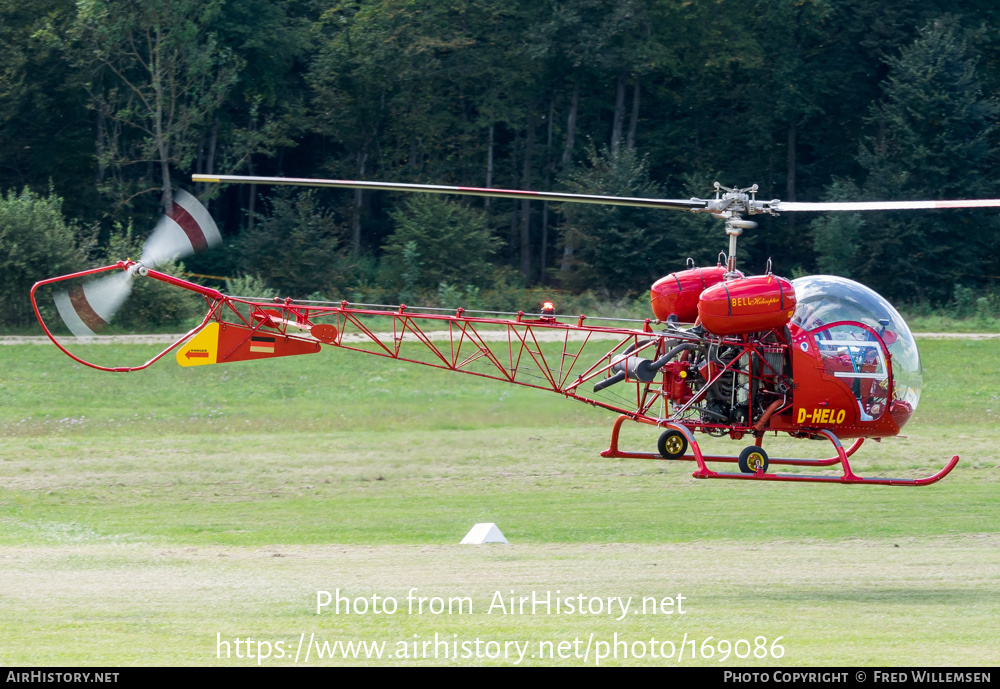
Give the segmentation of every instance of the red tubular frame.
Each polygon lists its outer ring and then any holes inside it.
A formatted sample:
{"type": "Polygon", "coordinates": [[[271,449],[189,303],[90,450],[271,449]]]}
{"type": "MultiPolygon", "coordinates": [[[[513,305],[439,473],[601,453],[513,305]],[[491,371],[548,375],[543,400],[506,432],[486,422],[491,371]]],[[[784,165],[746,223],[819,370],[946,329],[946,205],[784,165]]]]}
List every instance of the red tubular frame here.
{"type": "MultiPolygon", "coordinates": [[[[747,424],[726,424],[682,417],[692,405],[704,399],[706,389],[757,347],[754,342],[741,337],[718,338],[715,345],[742,349],[684,404],[677,403],[665,393],[668,380],[662,371],[650,382],[626,379],[635,389],[635,407],[627,408],[580,394],[580,385],[605,377],[630,342],[629,356],[645,350],[657,357],[664,356],[669,342],[703,343],[701,337],[677,330],[654,332],[648,319],[641,329],[584,325],[585,316],[574,317],[576,324],[561,323],[551,316],[527,321],[520,312],[515,320],[471,317],[459,308],[453,315],[406,311],[405,304],[391,310],[352,307],[348,302],[317,304],[278,299],[266,302],[225,295],[216,290],[149,269],[148,277],[200,294],[209,306],[202,322],[147,362],[136,367],[106,367],[90,363],[69,352],[43,323],[34,293],[40,286],[117,269],[128,270],[135,263],[123,260],[117,264],[41,281],[31,288],[31,301],[44,332],[63,353],[83,365],[109,372],[132,372],[149,367],[213,320],[224,323],[233,317],[253,332],[279,333],[285,337],[331,345],[339,348],[472,375],[560,394],[620,414],[613,425],[610,448],[600,454],[606,458],[663,459],[659,454],[620,451],[618,447],[620,428],[626,419],[683,433],[691,452],[679,459],[697,462],[694,478],[921,486],[933,483],[947,475],[959,461],[956,455],[939,473],[920,479],[862,478],[853,473],[848,460],[862,445],[865,437],[858,437],[846,451],[837,436],[827,429],[807,430],[811,434],[825,436],[835,446],[836,456],[825,459],[769,458],[771,464],[820,467],[840,464],[844,473],[839,477],[814,475],[721,473],[708,469],[706,462],[737,462],[737,456],[703,454],[692,431],[727,430],[734,439],[753,432],[756,446],[761,447],[763,434],[747,424]],[[586,345],[598,334],[619,340],[616,345],[582,373],[572,376],[586,345]],[[333,318],[338,332],[333,342],[320,341],[298,332],[288,333],[289,326],[309,330],[318,317],[333,318]],[[562,350],[557,365],[547,360],[538,338],[542,332],[561,333],[562,350]],[[361,319],[375,317],[392,318],[391,339],[368,328],[361,319]],[[490,348],[480,326],[503,326],[507,344],[490,348]],[[447,346],[440,347],[421,325],[427,322],[448,326],[447,346]],[[429,362],[402,355],[404,339],[431,354],[429,362]],[[656,402],[673,407],[667,418],[650,415],[656,402]],[[370,349],[345,341],[345,330],[353,330],[370,349]],[[476,363],[485,364],[486,373],[468,368],[476,363]],[[238,305],[250,310],[249,318],[238,311],[238,305]],[[570,333],[583,334],[582,339],[570,340],[570,333]]],[[[795,426],[790,432],[799,435],[804,431],[795,426]]],[[[790,408],[790,400],[775,414],[790,408]]],[[[788,342],[765,345],[788,347],[788,342]]]]}

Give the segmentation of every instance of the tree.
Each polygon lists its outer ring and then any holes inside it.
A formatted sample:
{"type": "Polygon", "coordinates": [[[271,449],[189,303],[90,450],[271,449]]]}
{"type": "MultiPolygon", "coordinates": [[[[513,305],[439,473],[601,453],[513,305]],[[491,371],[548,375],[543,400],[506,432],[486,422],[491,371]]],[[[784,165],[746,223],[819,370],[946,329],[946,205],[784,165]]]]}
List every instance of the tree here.
{"type": "Polygon", "coordinates": [[[0,318],[4,325],[23,326],[31,322],[34,316],[29,296],[32,284],[41,279],[85,268],[88,253],[93,247],[92,238],[64,218],[62,210],[63,200],[51,191],[45,197],[26,188],[19,193],[12,191],[0,195],[0,260],[0,298],[4,305],[0,318]]]}
{"type": "MultiPolygon", "coordinates": [[[[669,215],[661,210],[630,207],[566,203],[561,207],[566,219],[563,242],[573,241],[575,268],[566,281],[572,289],[595,289],[618,295],[647,289],[662,273],[662,257],[671,255],[675,242],[671,236],[669,215]]],[[[599,152],[592,147],[589,153],[589,165],[576,168],[562,180],[571,192],[599,195],[654,198],[664,196],[658,186],[649,179],[648,163],[631,149],[624,149],[615,155],[606,149],[599,152]]]]}
{"type": "Polygon", "coordinates": [[[462,286],[487,286],[493,273],[490,260],[497,247],[497,240],[493,238],[484,212],[437,196],[420,194],[408,198],[401,208],[392,214],[396,229],[387,242],[383,259],[386,284],[392,284],[402,291],[405,298],[415,290],[433,291],[443,283],[462,286]]]}
{"type": "MultiPolygon", "coordinates": [[[[317,26],[318,50],[307,79],[313,93],[312,118],[314,129],[333,144],[324,165],[332,174],[364,179],[376,176],[405,181],[428,181],[479,186],[495,184],[493,159],[501,144],[494,142],[509,133],[500,128],[521,129],[525,112],[524,101],[535,97],[530,86],[532,72],[521,43],[526,9],[481,0],[459,3],[444,3],[425,0],[344,0],[326,10],[317,26]]],[[[356,256],[372,240],[362,241],[362,220],[372,205],[371,194],[355,191],[355,210],[351,245],[356,256]]]]}
{"type": "Polygon", "coordinates": [[[87,111],[79,73],[66,59],[65,35],[75,16],[75,3],[71,0],[0,0],[0,189],[31,187],[38,189],[50,186],[64,199],[66,213],[73,215],[85,215],[92,219],[99,215],[100,201],[93,184],[93,115],[87,111]]]}
{"type": "MultiPolygon", "coordinates": [[[[945,19],[927,25],[912,44],[888,62],[890,70],[884,88],[884,101],[873,110],[870,121],[878,133],[864,142],[858,159],[866,174],[860,195],[869,200],[966,198],[993,194],[993,175],[996,101],[984,96],[976,72],[977,62],[955,21],[945,19]]],[[[945,213],[867,213],[858,243],[857,275],[877,290],[895,297],[923,297],[941,303],[951,296],[954,285],[975,282],[990,265],[982,258],[995,256],[999,229],[994,216],[979,212],[950,210],[945,213]]]]}
{"type": "Polygon", "coordinates": [[[303,298],[320,291],[328,292],[343,287],[346,281],[344,272],[350,270],[345,261],[344,230],[337,221],[333,212],[320,206],[315,191],[307,191],[292,195],[280,192],[270,199],[271,214],[259,216],[253,228],[243,231],[236,248],[240,255],[240,267],[245,273],[261,277],[267,286],[278,290],[281,295],[303,298]]]}
{"type": "MultiPolygon", "coordinates": [[[[293,134],[301,134],[306,127],[304,65],[312,44],[312,23],[304,14],[308,11],[299,3],[264,0],[226,0],[223,12],[215,12],[205,30],[214,36],[219,50],[239,57],[241,68],[221,108],[204,119],[198,130],[197,154],[194,161],[194,172],[234,174],[241,170],[250,175],[263,174],[258,167],[262,157],[277,158],[281,168],[283,148],[294,147],[293,134]]],[[[242,189],[249,195],[249,202],[241,202],[247,210],[247,224],[252,229],[256,216],[256,184],[242,189]]],[[[202,185],[198,196],[208,196],[216,191],[215,185],[202,185]]]]}
{"type": "Polygon", "coordinates": [[[98,135],[100,164],[108,166],[114,174],[109,187],[122,204],[140,194],[159,189],[161,206],[167,208],[172,198],[171,166],[187,170],[195,156],[199,138],[199,128],[221,105],[236,80],[242,61],[219,43],[214,33],[207,30],[211,20],[223,10],[223,1],[201,2],[197,0],[80,0],[76,28],[81,63],[89,66],[92,75],[88,85],[92,107],[97,110],[101,129],[98,135]],[[152,166],[159,166],[159,185],[154,182],[150,173],[152,166]]]}
{"type": "MultiPolygon", "coordinates": [[[[312,106],[313,129],[320,134],[331,137],[347,154],[330,166],[352,178],[365,179],[372,166],[369,161],[386,117],[387,101],[396,85],[396,76],[401,68],[398,58],[399,48],[394,40],[379,41],[372,24],[396,13],[379,11],[378,3],[347,2],[335,4],[324,12],[317,25],[319,49],[307,78],[313,93],[312,106]],[[368,12],[374,15],[367,20],[368,12]]],[[[354,208],[351,246],[354,257],[360,255],[362,216],[364,196],[362,189],[354,191],[354,208]]]]}
{"type": "Polygon", "coordinates": [[[859,213],[840,213],[821,217],[813,221],[812,226],[814,233],[814,246],[817,256],[817,267],[820,273],[849,277],[854,276],[857,271],[856,265],[858,260],[857,249],[858,239],[864,228],[864,220],[859,213]]]}

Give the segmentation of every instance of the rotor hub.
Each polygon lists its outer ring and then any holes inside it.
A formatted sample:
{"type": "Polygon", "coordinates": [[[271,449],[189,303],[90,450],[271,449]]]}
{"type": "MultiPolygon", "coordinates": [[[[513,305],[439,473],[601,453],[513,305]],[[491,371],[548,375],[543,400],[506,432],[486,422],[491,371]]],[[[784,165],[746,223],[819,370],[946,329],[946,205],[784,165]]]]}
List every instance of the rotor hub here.
{"type": "Polygon", "coordinates": [[[745,188],[731,187],[725,187],[716,181],[714,187],[716,194],[716,198],[704,200],[707,206],[703,209],[698,209],[692,212],[708,212],[725,219],[738,219],[740,213],[745,213],[751,215],[765,213],[776,215],[774,208],[780,202],[776,200],[768,201],[757,201],[756,194],[759,189],[757,184],[745,188]]]}

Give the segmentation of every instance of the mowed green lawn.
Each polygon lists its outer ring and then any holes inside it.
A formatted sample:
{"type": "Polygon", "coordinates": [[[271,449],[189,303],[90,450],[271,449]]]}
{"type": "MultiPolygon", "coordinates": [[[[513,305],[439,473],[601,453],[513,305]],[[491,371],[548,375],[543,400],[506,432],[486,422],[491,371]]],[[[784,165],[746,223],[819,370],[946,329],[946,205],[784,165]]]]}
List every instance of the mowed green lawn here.
{"type": "MultiPolygon", "coordinates": [[[[245,664],[257,662],[234,655],[236,637],[269,643],[268,664],[292,663],[294,653],[277,654],[305,640],[384,641],[395,657],[317,659],[315,647],[309,663],[514,663],[510,657],[437,657],[419,644],[435,638],[529,643],[544,656],[546,641],[571,643],[570,657],[524,657],[519,663],[594,664],[602,641],[657,639],[657,654],[688,641],[779,641],[784,657],[728,657],[722,664],[998,664],[1000,627],[1000,342],[920,341],[926,382],[919,410],[903,437],[865,446],[852,463],[861,475],[918,476],[933,473],[955,453],[963,458],[953,473],[935,486],[920,488],[693,480],[691,463],[601,459],[614,416],[555,395],[343,351],[261,362],[183,369],[168,359],[141,373],[115,374],[92,372],[46,346],[0,346],[0,664],[245,664]],[[503,615],[487,612],[495,592],[519,596],[559,590],[561,596],[656,598],[684,595],[685,614],[503,615]],[[402,604],[396,615],[316,615],[316,592],[340,589],[351,597],[392,596],[402,604]],[[419,596],[470,597],[473,614],[408,614],[403,609],[408,590],[419,596]],[[497,522],[511,546],[458,546],[474,522],[497,522]],[[421,658],[400,658],[402,641],[417,642],[421,658]]],[[[772,456],[826,456],[827,444],[770,437],[764,443],[772,456]]],[[[629,425],[623,433],[622,449],[652,450],[656,430],[629,425]]],[[[103,360],[140,361],[155,347],[92,347],[103,360]]],[[[601,664],[679,662],[621,652],[601,664]]],[[[689,643],[682,664],[717,664],[722,654],[692,659],[689,643]]],[[[743,443],[713,440],[706,449],[737,452],[743,443]]]]}

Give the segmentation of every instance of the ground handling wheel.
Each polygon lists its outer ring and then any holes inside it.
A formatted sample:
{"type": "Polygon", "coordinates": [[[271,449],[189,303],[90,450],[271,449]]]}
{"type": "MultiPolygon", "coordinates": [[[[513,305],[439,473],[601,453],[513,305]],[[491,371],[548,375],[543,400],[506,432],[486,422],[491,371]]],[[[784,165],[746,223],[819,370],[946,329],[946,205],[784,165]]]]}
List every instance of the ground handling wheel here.
{"type": "Polygon", "coordinates": [[[742,451],[738,459],[738,465],[741,472],[753,474],[759,470],[763,473],[766,473],[768,466],[768,458],[766,453],[762,448],[755,446],[749,446],[742,451]]]}
{"type": "Polygon", "coordinates": [[[674,430],[665,430],[658,439],[657,447],[661,456],[670,460],[682,458],[688,449],[688,442],[684,435],[680,431],[674,430]]]}

